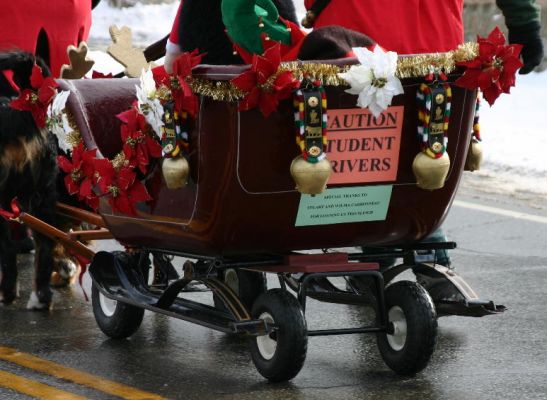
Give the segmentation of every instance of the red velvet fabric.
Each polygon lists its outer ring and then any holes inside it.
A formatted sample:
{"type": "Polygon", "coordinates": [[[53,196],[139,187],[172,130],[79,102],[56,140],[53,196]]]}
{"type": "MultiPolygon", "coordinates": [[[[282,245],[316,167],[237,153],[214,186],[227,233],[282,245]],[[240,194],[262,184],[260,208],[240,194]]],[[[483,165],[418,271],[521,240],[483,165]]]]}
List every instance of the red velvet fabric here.
{"type": "Polygon", "coordinates": [[[66,48],[70,45],[77,45],[81,41],[87,39],[91,24],[91,0],[12,0],[8,1],[2,1],[0,15],[0,51],[19,49],[35,53],[40,32],[43,30],[47,36],[50,58],[51,70],[55,77],[59,76],[61,65],[69,63],[66,48]]]}
{"type": "MultiPolygon", "coordinates": [[[[329,4],[317,18],[314,27],[333,25],[338,25],[364,33],[380,44],[383,48],[402,54],[441,52],[452,50],[463,42],[463,0],[331,0],[329,4]]],[[[315,0],[305,0],[305,4],[308,9],[315,0]]]]}
{"type": "Polygon", "coordinates": [[[179,5],[175,19],[172,26],[172,29],[169,36],[169,41],[170,41],[175,44],[179,44],[179,33],[178,31],[180,14],[182,9],[183,4],[183,0],[181,0],[179,5]]]}

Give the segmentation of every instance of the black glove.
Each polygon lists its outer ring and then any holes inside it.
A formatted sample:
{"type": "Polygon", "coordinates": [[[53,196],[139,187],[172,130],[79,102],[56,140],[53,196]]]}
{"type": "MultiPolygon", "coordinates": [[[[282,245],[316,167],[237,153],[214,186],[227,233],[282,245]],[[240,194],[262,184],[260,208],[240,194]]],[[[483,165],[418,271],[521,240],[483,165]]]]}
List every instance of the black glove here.
{"type": "Polygon", "coordinates": [[[92,0],[92,9],[93,9],[99,4],[100,0],[92,0]]]}
{"type": "Polygon", "coordinates": [[[518,74],[526,74],[530,72],[542,62],[544,54],[543,43],[540,34],[541,25],[537,22],[533,22],[522,26],[518,26],[508,27],[509,35],[509,43],[514,44],[514,43],[523,45],[521,55],[524,65],[520,70],[518,74]]]}

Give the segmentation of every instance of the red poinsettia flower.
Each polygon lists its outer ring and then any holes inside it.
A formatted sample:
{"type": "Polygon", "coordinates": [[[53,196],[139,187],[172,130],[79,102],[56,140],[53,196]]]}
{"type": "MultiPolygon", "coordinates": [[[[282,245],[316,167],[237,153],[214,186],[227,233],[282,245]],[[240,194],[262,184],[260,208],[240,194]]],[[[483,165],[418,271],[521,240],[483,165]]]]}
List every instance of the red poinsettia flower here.
{"type": "Polygon", "coordinates": [[[95,159],[94,164],[98,177],[97,183],[102,194],[108,197],[108,201],[114,211],[130,215],[136,215],[135,203],[143,201],[148,201],[152,200],[145,187],[140,181],[136,179],[136,173],[129,167],[123,167],[118,170],[115,169],[111,161],[107,159],[95,159]]]}
{"type": "Polygon", "coordinates": [[[506,45],[506,39],[504,35],[497,26],[486,38],[478,37],[479,53],[475,59],[457,64],[467,67],[465,73],[454,83],[464,88],[473,89],[480,88],[483,92],[485,98],[491,106],[501,93],[509,93],[511,87],[515,85],[515,75],[518,69],[523,65],[519,58],[522,45],[516,44],[510,45],[506,45]]]}
{"type": "Polygon", "coordinates": [[[157,158],[161,157],[162,149],[158,142],[151,137],[148,133],[147,124],[144,116],[139,113],[135,105],[132,108],[116,116],[123,122],[121,129],[121,136],[123,143],[123,152],[131,167],[137,166],[143,174],[146,173],[150,158],[157,158]]]}
{"type": "Polygon", "coordinates": [[[192,69],[201,63],[203,55],[199,53],[197,49],[192,52],[186,52],[181,54],[173,63],[173,74],[169,75],[164,75],[158,72],[154,72],[154,76],[157,86],[164,84],[169,87],[172,96],[175,102],[175,108],[180,114],[184,111],[195,117],[198,109],[198,101],[197,97],[192,91],[187,79],[192,73],[192,69]]]}
{"type": "Polygon", "coordinates": [[[280,45],[278,44],[265,50],[264,56],[254,54],[251,69],[238,76],[231,81],[238,88],[248,94],[240,101],[239,110],[244,111],[257,107],[259,107],[264,116],[268,116],[277,109],[279,101],[287,98],[291,95],[292,91],[298,87],[300,83],[294,78],[292,72],[288,71],[277,73],[281,60],[280,45]]]}
{"type": "Polygon", "coordinates": [[[57,162],[60,169],[67,174],[64,179],[65,185],[69,194],[73,195],[77,194],[80,201],[84,201],[95,211],[98,207],[99,201],[92,189],[95,169],[94,168],[93,160],[95,159],[97,150],[96,149],[85,151],[83,143],[79,143],[73,150],[72,155],[72,161],[63,156],[57,156],[57,162]]]}
{"type": "Polygon", "coordinates": [[[180,55],[174,62],[173,67],[173,75],[184,78],[190,76],[194,67],[200,64],[203,56],[203,54],[199,54],[199,51],[196,49],[191,52],[185,52],[180,55]]]}
{"type": "Polygon", "coordinates": [[[111,73],[104,74],[104,73],[97,71],[93,71],[92,74],[91,78],[94,79],[107,79],[114,78],[113,74],[111,73]]]}
{"type": "Polygon", "coordinates": [[[30,80],[31,86],[34,90],[28,89],[24,89],[20,94],[18,98],[13,100],[10,104],[12,108],[23,111],[30,111],[38,127],[41,128],[45,127],[46,123],[46,118],[48,106],[51,104],[56,93],[57,84],[52,77],[44,77],[41,68],[34,64],[30,80]]]}

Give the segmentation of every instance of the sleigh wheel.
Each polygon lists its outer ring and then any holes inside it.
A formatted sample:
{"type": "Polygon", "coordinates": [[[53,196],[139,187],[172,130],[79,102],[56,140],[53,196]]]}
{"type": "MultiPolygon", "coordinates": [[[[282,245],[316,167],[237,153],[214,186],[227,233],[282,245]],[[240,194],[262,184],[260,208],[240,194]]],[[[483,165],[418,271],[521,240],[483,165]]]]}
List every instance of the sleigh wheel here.
{"type": "Polygon", "coordinates": [[[137,331],[142,322],[144,314],[144,309],[126,304],[110,299],[105,296],[94,286],[92,288],[92,306],[94,315],[99,328],[108,336],[115,339],[121,339],[129,337],[137,331]]]}
{"type": "Polygon", "coordinates": [[[382,332],[377,334],[377,343],[384,362],[393,370],[400,375],[413,375],[426,367],[435,348],[437,337],[437,323],[436,314],[433,303],[429,295],[423,287],[415,282],[405,281],[399,281],[389,286],[386,290],[385,297],[389,323],[393,325],[393,334],[382,332]]]}
{"type": "MultiPolygon", "coordinates": [[[[237,295],[245,307],[250,311],[256,299],[267,290],[265,273],[232,268],[228,268],[221,273],[221,278],[237,295]]],[[[227,309],[217,296],[214,296],[214,303],[217,308],[222,309],[227,309]]]]}
{"type": "Polygon", "coordinates": [[[289,380],[296,376],[303,366],[307,350],[307,330],[305,318],[299,303],[294,296],[281,289],[272,289],[258,297],[252,309],[252,318],[265,320],[270,325],[274,325],[276,329],[269,334],[254,338],[251,345],[251,351],[252,359],[259,373],[272,382],[277,382],[289,380]]]}

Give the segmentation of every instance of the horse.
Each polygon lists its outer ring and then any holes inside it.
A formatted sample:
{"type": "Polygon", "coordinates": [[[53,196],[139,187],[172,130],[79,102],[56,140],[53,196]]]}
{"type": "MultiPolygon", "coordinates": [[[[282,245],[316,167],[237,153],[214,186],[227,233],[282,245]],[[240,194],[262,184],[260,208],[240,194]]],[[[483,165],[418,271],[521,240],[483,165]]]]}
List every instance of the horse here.
{"type": "MultiPolygon", "coordinates": [[[[34,65],[39,65],[45,78],[51,76],[50,70],[43,60],[29,53],[19,51],[0,53],[0,207],[4,210],[11,210],[13,206],[13,199],[17,198],[17,207],[51,225],[57,225],[56,208],[60,186],[56,159],[58,146],[56,138],[47,129],[38,127],[29,111],[21,111],[10,106],[11,101],[19,94],[3,73],[5,71],[13,71],[13,81],[20,90],[31,89],[31,76],[34,65]]],[[[73,269],[63,250],[57,249],[53,240],[37,232],[33,232],[35,244],[35,268],[33,288],[26,308],[41,310],[50,308],[52,300],[52,293],[50,282],[54,268],[62,274],[63,269],[73,269]],[[56,258],[64,261],[55,262],[56,258]]],[[[1,267],[0,290],[0,304],[11,304],[18,295],[17,276],[17,248],[13,232],[10,226],[13,222],[0,217],[0,261],[1,267]]]]}

